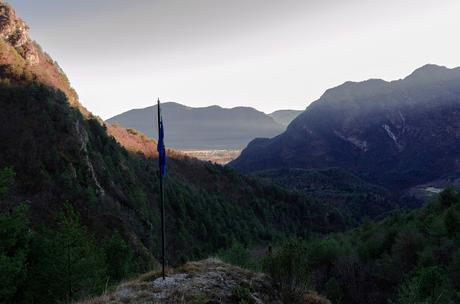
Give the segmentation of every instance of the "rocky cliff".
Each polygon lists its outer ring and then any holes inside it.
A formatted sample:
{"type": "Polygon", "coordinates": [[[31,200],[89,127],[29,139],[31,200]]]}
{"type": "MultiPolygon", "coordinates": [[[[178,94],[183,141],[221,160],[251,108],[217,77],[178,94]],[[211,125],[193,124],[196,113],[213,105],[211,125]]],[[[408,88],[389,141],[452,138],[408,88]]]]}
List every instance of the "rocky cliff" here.
{"type": "Polygon", "coordinates": [[[14,83],[26,81],[39,83],[63,92],[66,96],[70,105],[76,108],[87,117],[92,116],[80,103],[77,94],[71,85],[69,80],[56,61],[53,60],[47,53],[42,50],[40,46],[29,37],[29,28],[25,22],[17,16],[15,10],[7,3],[0,1],[0,71],[1,79],[9,83],[14,83]]]}
{"type": "Polygon", "coordinates": [[[26,23],[18,17],[17,17],[15,12],[10,5],[6,4],[2,1],[0,4],[0,39],[2,39],[6,42],[12,45],[18,52],[29,64],[34,65],[39,63],[40,61],[38,53],[34,44],[31,40],[28,34],[29,29],[26,23]]]}

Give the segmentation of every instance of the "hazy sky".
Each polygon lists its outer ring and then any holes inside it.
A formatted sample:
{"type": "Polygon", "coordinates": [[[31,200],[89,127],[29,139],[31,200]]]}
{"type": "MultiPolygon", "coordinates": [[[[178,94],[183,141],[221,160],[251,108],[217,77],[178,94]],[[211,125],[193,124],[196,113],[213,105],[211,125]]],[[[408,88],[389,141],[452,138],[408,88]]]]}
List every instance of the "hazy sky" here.
{"type": "Polygon", "coordinates": [[[322,94],[327,88],[338,85],[348,80],[364,80],[370,78],[396,79],[404,77],[414,69],[427,63],[435,63],[451,67],[460,66],[460,0],[335,0],[100,0],[10,0],[18,13],[31,27],[31,35],[64,69],[80,96],[81,102],[96,115],[106,118],[129,109],[150,106],[158,96],[165,101],[175,101],[191,106],[203,106],[217,104],[226,107],[245,105],[267,112],[283,108],[303,109],[322,94]]]}

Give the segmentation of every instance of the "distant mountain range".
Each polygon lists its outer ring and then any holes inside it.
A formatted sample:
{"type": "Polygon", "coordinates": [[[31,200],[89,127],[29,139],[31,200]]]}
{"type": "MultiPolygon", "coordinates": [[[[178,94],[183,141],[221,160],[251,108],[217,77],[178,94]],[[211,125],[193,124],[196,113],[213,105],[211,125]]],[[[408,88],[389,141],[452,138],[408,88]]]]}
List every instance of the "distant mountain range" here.
{"type": "Polygon", "coordinates": [[[282,135],[269,139],[257,139],[251,142],[238,158],[231,163],[233,167],[247,171],[255,171],[280,168],[293,168],[316,169],[335,167],[342,168],[370,182],[398,191],[439,179],[452,179],[460,174],[460,68],[451,69],[434,65],[427,65],[418,69],[404,79],[390,82],[374,79],[362,82],[348,82],[326,91],[320,99],[313,103],[291,123],[282,135]]]}
{"type": "MultiPolygon", "coordinates": [[[[242,149],[253,139],[259,137],[271,137],[281,134],[287,126],[301,111],[287,110],[278,111],[268,115],[253,108],[247,107],[223,108],[219,106],[213,106],[198,108],[189,107],[173,102],[162,103],[162,110],[167,132],[166,143],[170,148],[181,149],[242,149]]],[[[150,137],[157,137],[156,128],[157,120],[156,116],[157,106],[153,106],[142,109],[134,109],[108,119],[107,124],[118,124],[126,128],[136,129],[150,137]]]]}

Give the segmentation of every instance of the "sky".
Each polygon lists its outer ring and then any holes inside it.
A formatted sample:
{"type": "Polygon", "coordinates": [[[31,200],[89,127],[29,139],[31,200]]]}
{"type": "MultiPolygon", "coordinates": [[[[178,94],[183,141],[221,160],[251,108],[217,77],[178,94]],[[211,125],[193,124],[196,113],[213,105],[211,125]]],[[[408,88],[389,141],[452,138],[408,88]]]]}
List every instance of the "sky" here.
{"type": "Polygon", "coordinates": [[[232,0],[40,0],[10,0],[21,18],[29,24],[31,38],[37,41],[63,68],[80,97],[81,103],[96,115],[105,119],[130,109],[151,106],[158,97],[165,101],[174,101],[190,106],[206,106],[215,104],[225,107],[250,106],[267,113],[280,109],[304,109],[323,94],[325,90],[349,80],[358,81],[374,78],[393,80],[405,77],[418,67],[430,63],[453,67],[460,66],[460,40],[457,35],[460,24],[460,0],[454,0],[232,0]]]}

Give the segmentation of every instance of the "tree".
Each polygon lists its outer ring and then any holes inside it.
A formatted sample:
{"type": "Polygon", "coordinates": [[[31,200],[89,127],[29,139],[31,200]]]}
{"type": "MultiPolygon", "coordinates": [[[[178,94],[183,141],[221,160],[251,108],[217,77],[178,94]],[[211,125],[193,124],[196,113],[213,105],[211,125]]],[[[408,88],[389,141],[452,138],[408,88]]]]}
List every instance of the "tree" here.
{"type": "Polygon", "coordinates": [[[440,202],[443,207],[449,207],[454,204],[457,204],[459,200],[456,191],[451,188],[448,188],[446,189],[440,193],[439,198],[440,202]]]}
{"type": "Polygon", "coordinates": [[[133,273],[135,267],[133,261],[133,253],[131,249],[128,245],[123,239],[117,231],[104,245],[104,249],[107,267],[107,271],[108,275],[112,281],[119,281],[127,277],[133,273]]]}
{"type": "Polygon", "coordinates": [[[98,247],[93,239],[81,224],[78,213],[67,203],[57,217],[57,226],[55,230],[45,229],[34,239],[34,255],[37,259],[34,264],[33,276],[34,280],[30,282],[39,303],[50,303],[63,300],[67,302],[102,291],[107,281],[106,268],[103,250],[98,247]]]}
{"type": "Polygon", "coordinates": [[[11,213],[0,214],[0,299],[0,303],[5,303],[14,302],[14,299],[21,285],[25,282],[27,275],[27,260],[29,252],[29,243],[30,239],[29,224],[26,216],[28,209],[28,205],[22,204],[11,213]]]}
{"type": "Polygon", "coordinates": [[[8,167],[1,170],[0,171],[0,198],[3,198],[7,193],[11,186],[13,182],[13,179],[15,175],[14,170],[8,167]]]}

